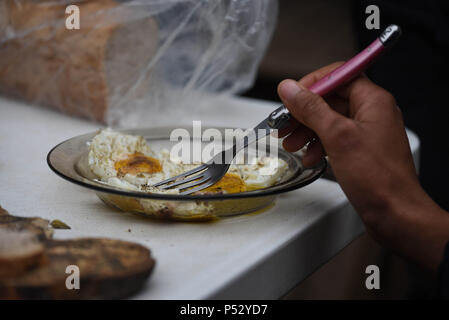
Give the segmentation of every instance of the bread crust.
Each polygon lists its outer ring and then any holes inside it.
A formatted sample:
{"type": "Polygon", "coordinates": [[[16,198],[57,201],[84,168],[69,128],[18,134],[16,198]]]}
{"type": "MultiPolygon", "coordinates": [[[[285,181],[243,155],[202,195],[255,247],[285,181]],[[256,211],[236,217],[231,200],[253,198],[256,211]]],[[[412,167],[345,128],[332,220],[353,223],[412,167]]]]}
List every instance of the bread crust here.
{"type": "MultiPolygon", "coordinates": [[[[133,17],[134,13],[114,0],[87,0],[77,3],[80,8],[81,28],[77,30],[68,30],[65,26],[66,15],[64,2],[44,0],[35,1],[25,0],[5,0],[3,4],[8,28],[14,32],[14,37],[1,43],[3,26],[0,26],[0,93],[30,102],[55,108],[66,113],[105,123],[107,119],[108,109],[112,103],[111,97],[120,84],[120,75],[115,79],[108,79],[109,70],[118,64],[142,57],[142,51],[149,48],[115,48],[114,52],[110,53],[110,43],[121,43],[116,38],[126,38],[133,31],[126,28],[126,17],[133,17]],[[129,57],[122,58],[125,52],[129,57]],[[119,32],[124,28],[127,32],[119,32]],[[137,56],[132,55],[134,50],[137,56]]],[[[152,20],[152,30],[158,29],[152,20]]],[[[149,49],[147,55],[153,54],[149,49]]],[[[134,73],[141,70],[133,70],[134,73]]]]}
{"type": "Polygon", "coordinates": [[[16,277],[24,274],[37,266],[45,264],[44,246],[41,245],[35,248],[31,251],[19,256],[15,256],[11,257],[5,256],[0,255],[0,281],[7,278],[16,277]]]}
{"type": "Polygon", "coordinates": [[[29,218],[12,216],[0,206],[0,232],[17,233],[27,233],[35,237],[39,246],[27,251],[22,255],[13,252],[9,255],[0,255],[0,299],[115,299],[128,297],[140,290],[153,270],[155,263],[150,250],[141,245],[131,242],[101,238],[86,238],[67,240],[52,240],[53,231],[49,225],[49,221],[41,218],[29,218]],[[69,290],[66,286],[66,279],[70,276],[66,272],[67,267],[73,265],[78,266],[80,273],[80,290],[69,290]]]}
{"type": "Polygon", "coordinates": [[[105,239],[84,238],[71,240],[50,240],[45,243],[48,263],[40,266],[19,277],[0,280],[0,299],[114,299],[123,298],[135,293],[144,285],[146,280],[152,272],[155,262],[148,249],[138,244],[119,240],[105,239]],[[76,290],[69,290],[66,286],[66,281],[69,276],[66,272],[66,268],[71,265],[78,266],[80,273],[80,288],[76,290]]]}
{"type": "Polygon", "coordinates": [[[46,260],[45,257],[43,241],[51,238],[53,234],[53,230],[49,225],[49,221],[41,218],[34,218],[18,217],[10,215],[7,211],[0,206],[0,233],[1,241],[6,242],[2,245],[6,245],[11,248],[11,252],[0,252],[0,278],[15,277],[19,276],[40,265],[45,264],[46,260]],[[23,243],[20,242],[24,237],[29,240],[23,243]]]}

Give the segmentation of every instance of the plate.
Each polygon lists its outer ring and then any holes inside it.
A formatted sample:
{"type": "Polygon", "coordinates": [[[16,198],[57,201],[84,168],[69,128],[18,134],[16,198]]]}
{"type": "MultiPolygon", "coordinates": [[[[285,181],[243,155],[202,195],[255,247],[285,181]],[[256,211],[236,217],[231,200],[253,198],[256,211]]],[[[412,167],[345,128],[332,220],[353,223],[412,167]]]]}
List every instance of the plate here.
{"type": "MultiPolygon", "coordinates": [[[[47,162],[50,168],[62,178],[93,191],[107,204],[124,211],[136,213],[150,217],[175,220],[204,221],[257,211],[269,207],[274,201],[277,195],[303,187],[318,179],[325,172],[327,164],[325,158],[316,166],[312,168],[304,168],[301,163],[301,155],[297,153],[289,153],[278,147],[278,156],[288,164],[288,170],[281,180],[275,185],[266,188],[238,193],[226,194],[183,195],[171,194],[160,194],[126,190],[105,184],[97,180],[87,164],[88,144],[98,132],[94,132],[72,138],[57,145],[48,153],[47,162]]],[[[186,129],[191,135],[192,127],[158,127],[137,129],[115,130],[126,134],[141,135],[146,139],[149,146],[155,150],[169,148],[178,141],[170,141],[170,135],[174,129],[186,129]]],[[[226,128],[215,128],[224,133],[226,128]]]]}

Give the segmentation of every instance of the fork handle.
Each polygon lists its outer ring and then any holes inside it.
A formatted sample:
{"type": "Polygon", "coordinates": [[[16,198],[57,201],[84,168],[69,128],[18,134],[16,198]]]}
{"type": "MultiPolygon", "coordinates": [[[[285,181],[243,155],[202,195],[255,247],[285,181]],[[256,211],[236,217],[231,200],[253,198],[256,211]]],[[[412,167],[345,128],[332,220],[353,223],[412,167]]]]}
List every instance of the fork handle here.
{"type": "Polygon", "coordinates": [[[401,34],[400,28],[395,25],[391,25],[384,30],[380,37],[379,37],[366,48],[358,54],[348,61],[328,74],[320,80],[312,85],[309,90],[323,97],[335,91],[340,86],[349,82],[359,75],[365,70],[383,53],[390,47],[392,46],[401,34]]]}
{"type": "MultiPolygon", "coordinates": [[[[332,93],[339,87],[349,82],[359,75],[365,70],[383,53],[394,44],[401,34],[401,30],[399,26],[395,25],[389,25],[378,38],[362,51],[344,64],[337,68],[309,87],[310,91],[323,97],[332,93]]],[[[288,125],[288,121],[292,117],[285,106],[281,106],[270,114],[268,121],[268,124],[274,129],[282,129],[288,125]]]]}

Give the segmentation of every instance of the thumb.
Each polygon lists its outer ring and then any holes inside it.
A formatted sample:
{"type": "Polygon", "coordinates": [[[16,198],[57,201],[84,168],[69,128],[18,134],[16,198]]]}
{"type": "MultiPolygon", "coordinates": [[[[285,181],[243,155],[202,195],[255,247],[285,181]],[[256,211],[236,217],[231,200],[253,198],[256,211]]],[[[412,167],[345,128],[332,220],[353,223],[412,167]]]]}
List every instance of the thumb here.
{"type": "Polygon", "coordinates": [[[284,104],[296,120],[302,123],[306,126],[311,129],[322,139],[325,137],[330,128],[336,126],[340,122],[345,122],[349,120],[335,111],[326,103],[322,97],[301,86],[295,80],[283,80],[278,87],[278,93],[284,104]]]}

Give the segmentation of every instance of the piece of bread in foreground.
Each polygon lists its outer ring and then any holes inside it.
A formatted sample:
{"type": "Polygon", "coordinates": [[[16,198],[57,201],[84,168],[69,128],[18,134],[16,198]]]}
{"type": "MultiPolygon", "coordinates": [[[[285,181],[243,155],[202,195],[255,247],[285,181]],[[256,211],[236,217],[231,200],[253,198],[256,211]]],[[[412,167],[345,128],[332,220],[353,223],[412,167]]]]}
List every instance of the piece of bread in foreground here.
{"type": "Polygon", "coordinates": [[[14,231],[3,228],[0,228],[0,280],[9,277],[17,277],[42,264],[44,260],[44,246],[31,231],[14,231]]]}
{"type": "Polygon", "coordinates": [[[8,215],[9,213],[4,209],[0,206],[0,216],[8,215]]]}
{"type": "Polygon", "coordinates": [[[137,292],[145,283],[155,265],[155,261],[152,257],[150,250],[138,244],[119,240],[103,239],[94,239],[52,240],[53,232],[48,220],[40,218],[29,218],[12,216],[0,206],[0,235],[0,245],[5,245],[5,250],[0,250],[0,274],[4,272],[0,279],[0,299],[104,299],[125,298],[137,292]],[[66,281],[69,276],[66,272],[68,266],[78,266],[80,273],[80,290],[69,290],[66,286],[66,281]],[[42,248],[43,254],[41,260],[37,259],[39,250],[25,242],[18,241],[24,237],[16,235],[25,233],[33,237],[42,248]],[[2,269],[2,252],[6,252],[3,259],[13,262],[25,272],[12,273],[10,268],[3,267],[7,272],[2,269]],[[20,253],[28,253],[28,262],[20,260],[12,261],[12,257],[20,256],[20,253]],[[36,253],[36,259],[33,265],[32,252],[36,253]],[[14,239],[14,245],[9,244],[14,239]],[[23,268],[26,264],[30,268],[23,268]]]}
{"type": "MultiPolygon", "coordinates": [[[[155,263],[148,249],[138,244],[118,240],[86,238],[85,239],[63,240],[49,240],[45,242],[45,250],[48,263],[42,265],[19,277],[4,279],[0,279],[0,299],[115,299],[127,297],[141,289],[150,275],[155,263]],[[80,288],[71,290],[66,287],[66,281],[73,271],[69,268],[69,273],[65,273],[68,266],[77,266],[79,270],[80,282],[80,288]]],[[[69,279],[69,284],[76,284],[69,279]]]]}
{"type": "Polygon", "coordinates": [[[0,230],[5,229],[12,231],[27,231],[35,235],[39,241],[43,241],[47,239],[51,239],[53,235],[54,230],[49,224],[48,220],[37,217],[21,217],[9,215],[7,211],[3,209],[3,214],[0,209],[0,230]]]}
{"type": "Polygon", "coordinates": [[[38,266],[46,262],[44,250],[45,248],[43,242],[48,239],[51,239],[53,235],[53,230],[49,224],[49,221],[38,217],[19,217],[11,215],[4,209],[0,205],[0,278],[11,277],[15,277],[21,275],[38,266]]]}

